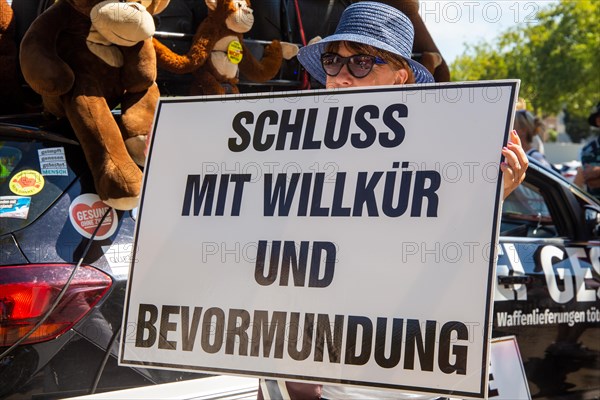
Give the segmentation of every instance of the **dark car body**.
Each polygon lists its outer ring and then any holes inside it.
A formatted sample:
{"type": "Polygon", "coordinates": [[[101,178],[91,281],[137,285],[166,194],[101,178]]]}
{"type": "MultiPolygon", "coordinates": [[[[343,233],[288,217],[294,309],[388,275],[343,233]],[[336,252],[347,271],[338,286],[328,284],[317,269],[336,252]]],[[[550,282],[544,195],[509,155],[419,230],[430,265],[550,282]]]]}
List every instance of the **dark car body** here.
{"type": "Polygon", "coordinates": [[[493,337],[516,335],[533,398],[600,398],[600,245],[598,228],[600,205],[595,198],[581,191],[557,174],[531,160],[525,183],[504,202],[503,208],[494,310],[493,337]]]}

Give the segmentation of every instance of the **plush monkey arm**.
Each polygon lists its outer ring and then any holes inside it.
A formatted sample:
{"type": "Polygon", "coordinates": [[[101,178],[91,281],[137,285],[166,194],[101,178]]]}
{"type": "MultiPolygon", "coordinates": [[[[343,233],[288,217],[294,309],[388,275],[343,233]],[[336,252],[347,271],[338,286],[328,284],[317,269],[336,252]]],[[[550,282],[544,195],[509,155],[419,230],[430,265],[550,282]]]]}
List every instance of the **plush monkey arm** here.
{"type": "Polygon", "coordinates": [[[280,69],[283,57],[281,45],[279,41],[275,40],[266,46],[261,61],[256,60],[252,55],[248,48],[243,44],[242,45],[244,57],[242,59],[239,65],[240,71],[247,79],[258,82],[264,82],[274,77],[280,69]]]}
{"type": "MultiPolygon", "coordinates": [[[[16,27],[13,10],[6,0],[0,0],[0,61],[0,91],[4,88],[3,85],[12,85],[15,83],[16,71],[16,61],[17,51],[15,41],[15,33],[16,27]]],[[[2,94],[7,93],[2,90],[2,94]]]]}
{"type": "Polygon", "coordinates": [[[282,56],[285,60],[289,60],[298,55],[299,49],[298,45],[292,43],[284,42],[280,42],[282,49],[282,56]]]}
{"type": "Polygon", "coordinates": [[[157,65],[162,68],[172,73],[183,74],[192,73],[201,67],[207,60],[215,43],[205,38],[195,38],[191,48],[186,55],[182,55],[175,53],[170,49],[155,38],[153,38],[153,43],[156,54],[157,65]]]}
{"type": "Polygon", "coordinates": [[[148,39],[129,47],[120,47],[124,58],[124,64],[121,70],[121,80],[126,91],[136,93],[146,90],[153,84],[156,79],[157,74],[156,67],[156,55],[154,50],[152,41],[148,39]]]}
{"type": "Polygon", "coordinates": [[[14,13],[10,5],[6,0],[2,0],[0,3],[0,39],[5,34],[10,32],[11,36],[15,35],[14,34],[15,28],[15,24],[14,13]]]}
{"type": "Polygon", "coordinates": [[[74,74],[70,67],[58,56],[56,45],[58,36],[70,22],[72,9],[66,2],[57,2],[34,21],[23,38],[20,49],[20,60],[21,68],[24,78],[34,91],[42,95],[58,96],[68,92],[72,88],[74,81],[74,74]]]}

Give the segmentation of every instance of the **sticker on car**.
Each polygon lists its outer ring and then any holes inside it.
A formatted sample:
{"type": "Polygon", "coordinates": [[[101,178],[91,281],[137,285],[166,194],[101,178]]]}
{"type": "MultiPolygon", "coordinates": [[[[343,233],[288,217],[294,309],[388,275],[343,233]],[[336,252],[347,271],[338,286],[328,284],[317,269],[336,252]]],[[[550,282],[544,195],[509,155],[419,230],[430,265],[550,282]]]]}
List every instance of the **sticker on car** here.
{"type": "Polygon", "coordinates": [[[38,150],[41,174],[47,176],[68,176],[68,170],[64,147],[56,147],[54,148],[46,148],[38,150]]]}
{"type": "Polygon", "coordinates": [[[37,171],[28,169],[30,170],[23,170],[16,173],[11,179],[9,186],[10,190],[15,194],[21,196],[31,196],[40,192],[43,188],[45,184],[44,177],[37,171]]]}
{"type": "Polygon", "coordinates": [[[0,196],[0,218],[8,218],[27,219],[31,201],[31,197],[13,196],[0,196]]]}
{"type": "Polygon", "coordinates": [[[102,240],[110,237],[116,230],[118,223],[117,212],[104,203],[97,194],[89,193],[81,195],[74,199],[69,208],[69,218],[76,231],[83,236],[90,239],[97,226],[101,224],[93,239],[96,240],[102,240]],[[102,218],[107,211],[109,212],[102,222],[102,218]]]}

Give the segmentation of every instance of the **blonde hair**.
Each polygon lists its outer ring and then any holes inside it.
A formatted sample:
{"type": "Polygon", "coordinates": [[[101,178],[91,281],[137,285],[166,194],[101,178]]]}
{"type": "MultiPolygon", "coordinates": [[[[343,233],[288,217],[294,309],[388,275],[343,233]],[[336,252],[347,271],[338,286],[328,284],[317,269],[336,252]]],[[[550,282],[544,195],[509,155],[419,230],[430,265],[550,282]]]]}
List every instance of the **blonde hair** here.
{"type": "Polygon", "coordinates": [[[348,41],[338,41],[326,44],[325,52],[336,52],[343,46],[356,54],[365,54],[378,57],[387,62],[393,70],[398,70],[405,69],[408,73],[408,78],[405,84],[415,83],[415,77],[412,69],[404,58],[400,56],[378,48],[369,45],[348,41]]]}
{"type": "Polygon", "coordinates": [[[532,143],[534,135],[539,135],[541,138],[545,130],[545,126],[541,119],[535,116],[526,110],[518,110],[515,115],[515,121],[514,126],[517,131],[525,136],[527,143],[532,143]]]}

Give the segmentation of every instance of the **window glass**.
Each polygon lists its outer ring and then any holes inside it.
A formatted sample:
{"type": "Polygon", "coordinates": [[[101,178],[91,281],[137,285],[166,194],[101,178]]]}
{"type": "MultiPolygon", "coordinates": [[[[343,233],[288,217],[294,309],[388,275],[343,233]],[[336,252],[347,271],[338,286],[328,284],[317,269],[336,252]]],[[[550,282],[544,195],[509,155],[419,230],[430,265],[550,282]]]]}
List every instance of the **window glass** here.
{"type": "Polygon", "coordinates": [[[76,178],[76,173],[69,167],[70,153],[80,154],[80,149],[68,144],[33,140],[0,140],[0,235],[12,232],[25,227],[35,220],[55,202],[76,178]]]}
{"type": "Polygon", "coordinates": [[[584,229],[589,236],[589,239],[598,240],[600,237],[600,204],[596,201],[593,200],[595,199],[591,194],[589,198],[585,198],[581,196],[578,192],[574,192],[576,198],[579,204],[584,211],[584,220],[586,225],[584,229]]]}
{"type": "Polygon", "coordinates": [[[505,201],[502,208],[501,235],[506,236],[531,237],[557,237],[558,235],[553,219],[545,200],[538,188],[524,181],[505,201]]]}
{"type": "Polygon", "coordinates": [[[18,147],[6,146],[0,146],[0,184],[4,184],[16,166],[20,161],[22,157],[22,152],[18,147]]]}

